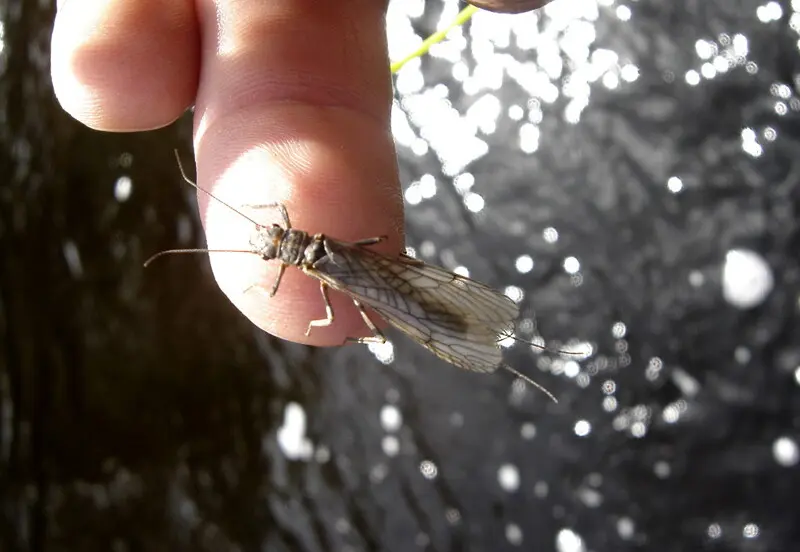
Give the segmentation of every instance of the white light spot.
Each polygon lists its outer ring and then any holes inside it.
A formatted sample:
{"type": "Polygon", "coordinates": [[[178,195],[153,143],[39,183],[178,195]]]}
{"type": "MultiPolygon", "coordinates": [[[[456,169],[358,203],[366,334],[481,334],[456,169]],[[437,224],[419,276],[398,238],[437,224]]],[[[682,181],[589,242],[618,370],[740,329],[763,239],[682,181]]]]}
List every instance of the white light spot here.
{"type": "Polygon", "coordinates": [[[692,270],[688,276],[688,281],[692,287],[699,287],[703,285],[705,281],[705,277],[701,271],[697,270],[692,270]]]}
{"type": "Polygon", "coordinates": [[[594,489],[583,487],[577,490],[577,494],[580,500],[588,507],[592,508],[596,508],[602,505],[603,497],[601,493],[594,489]]]}
{"type": "Polygon", "coordinates": [[[709,79],[713,78],[717,75],[717,71],[712,63],[704,63],[701,67],[701,73],[704,78],[709,79]]]}
{"type": "Polygon", "coordinates": [[[621,517],[617,522],[617,529],[618,533],[623,540],[629,540],[634,537],[635,529],[635,525],[632,519],[628,517],[621,517]]]}
{"type": "Polygon", "coordinates": [[[524,296],[524,290],[517,286],[507,286],[504,290],[504,294],[508,297],[513,301],[518,304],[523,300],[524,296]]]}
{"type": "Polygon", "coordinates": [[[667,180],[667,186],[670,192],[674,193],[678,193],[683,190],[684,185],[681,179],[677,177],[673,176],[667,180]]]}
{"type": "Polygon", "coordinates": [[[774,279],[771,269],[762,256],[755,252],[743,249],[734,249],[727,253],[723,270],[723,298],[738,309],[747,309],[755,307],[761,304],[773,289],[774,279]]]}
{"type": "Polygon", "coordinates": [[[559,234],[556,228],[552,227],[544,228],[543,235],[543,239],[548,243],[555,243],[559,238],[559,234]]]}
{"type": "Polygon", "coordinates": [[[421,138],[417,138],[412,141],[411,148],[413,154],[419,157],[421,157],[427,154],[429,150],[429,145],[427,141],[421,138]]]}
{"type": "Polygon", "coordinates": [[[616,90],[619,86],[619,77],[615,74],[610,72],[603,75],[601,83],[609,90],[616,90]]]}
{"type": "Polygon", "coordinates": [[[423,199],[430,199],[436,195],[437,187],[436,181],[435,177],[429,174],[425,174],[420,178],[419,183],[420,193],[423,199]]]}
{"type": "Polygon", "coordinates": [[[536,435],[536,428],[534,424],[527,422],[522,424],[520,432],[523,439],[528,440],[533,439],[536,435]]]}
{"type": "Polygon", "coordinates": [[[665,479],[670,476],[671,472],[671,467],[668,462],[662,460],[655,463],[653,468],[655,475],[661,479],[665,479]]]}
{"type": "Polygon", "coordinates": [[[498,481],[501,488],[508,492],[514,492],[518,490],[520,485],[520,476],[518,468],[511,464],[503,464],[498,470],[498,481]]]}
{"type": "Polygon", "coordinates": [[[697,71],[693,70],[688,70],[685,75],[685,80],[690,86],[694,86],[698,85],[701,79],[700,75],[697,71]]]}
{"type": "Polygon", "coordinates": [[[347,519],[343,518],[338,518],[335,522],[334,526],[336,531],[341,534],[346,534],[352,529],[347,519]]]}
{"type": "Polygon", "coordinates": [[[734,357],[738,364],[746,364],[750,361],[752,357],[752,353],[747,347],[743,346],[738,346],[734,351],[734,357]]]}
{"type": "Polygon", "coordinates": [[[576,533],[570,529],[563,529],[558,532],[556,539],[556,548],[557,552],[586,552],[586,547],[582,538],[576,533]]]}
{"type": "Polygon", "coordinates": [[[462,518],[459,510],[455,508],[448,508],[445,512],[445,516],[447,520],[451,525],[455,525],[459,524],[462,518]]]}
{"type": "Polygon", "coordinates": [[[540,131],[537,125],[529,123],[525,123],[519,127],[519,139],[520,149],[525,153],[533,153],[539,149],[540,137],[540,131]]]}
{"type": "Polygon", "coordinates": [[[317,463],[322,464],[327,463],[330,459],[330,455],[331,457],[330,451],[327,447],[323,446],[318,446],[314,453],[314,459],[317,463]]]}
{"type": "Polygon", "coordinates": [[[470,273],[468,268],[462,265],[458,265],[460,266],[455,267],[453,271],[454,273],[464,277],[469,278],[470,273]]]}
{"type": "MultiPolygon", "coordinates": [[[[485,94],[471,105],[467,110],[464,117],[468,121],[474,124],[479,130],[485,134],[492,134],[496,129],[497,120],[500,116],[502,107],[501,103],[498,97],[492,94],[485,94]]],[[[477,69],[480,70],[486,65],[480,64],[477,69]]]]}
{"type": "Polygon", "coordinates": [[[603,410],[607,412],[611,412],[615,411],[618,407],[618,400],[612,396],[608,396],[603,398],[602,404],[603,410]]]}
{"type": "Polygon", "coordinates": [[[645,436],[647,432],[647,426],[644,422],[638,421],[631,424],[630,431],[631,435],[635,438],[641,438],[645,436]]]}
{"type": "Polygon", "coordinates": [[[127,176],[121,176],[116,180],[114,188],[114,193],[115,199],[119,202],[124,202],[130,198],[132,191],[132,179],[127,176]]]}
{"type": "Polygon", "coordinates": [[[508,110],[508,114],[509,118],[515,121],[518,121],[522,119],[524,115],[524,111],[522,107],[518,105],[511,105],[508,110]]]}
{"type": "Polygon", "coordinates": [[[616,12],[616,16],[622,21],[629,21],[632,14],[630,8],[624,5],[622,5],[617,7],[616,12]]]}
{"type": "Polygon", "coordinates": [[[76,244],[73,241],[69,240],[62,244],[62,251],[68,268],[73,278],[78,279],[82,277],[84,273],[84,271],[79,250],[76,244]]]}
{"type": "Polygon", "coordinates": [[[760,529],[758,525],[754,523],[747,523],[743,528],[742,535],[746,538],[750,539],[757,538],[760,533],[760,529]]]}
{"type": "Polygon", "coordinates": [[[420,252],[422,256],[428,258],[433,257],[437,252],[436,245],[431,241],[427,240],[420,243],[420,252]]]}
{"type": "Polygon", "coordinates": [[[579,420],[574,427],[574,431],[576,435],[580,437],[584,437],[588,435],[591,431],[591,425],[589,421],[583,420],[579,420]]]}
{"type": "Polygon", "coordinates": [[[721,56],[716,56],[712,62],[715,70],[719,73],[725,73],[732,68],[733,62],[725,57],[721,56]]]}
{"type": "Polygon", "coordinates": [[[310,459],[313,453],[313,447],[310,441],[306,437],[306,413],[300,404],[294,402],[290,402],[286,404],[284,411],[283,424],[277,431],[277,442],[281,450],[288,460],[305,460],[310,459]]]}
{"type": "Polygon", "coordinates": [[[760,6],[756,9],[757,18],[763,23],[767,23],[780,20],[783,13],[782,9],[779,3],[775,1],[769,1],[766,5],[760,6]]]}
{"type": "Polygon", "coordinates": [[[706,532],[709,538],[714,539],[719,539],[722,535],[722,530],[721,526],[717,523],[712,523],[707,528],[706,532]]]}
{"type": "Polygon", "coordinates": [[[580,269],[580,263],[576,257],[571,256],[564,259],[563,266],[565,271],[570,274],[576,274],[580,269]]]}
{"type": "Polygon", "coordinates": [[[640,71],[638,67],[632,64],[625,64],[620,71],[620,77],[625,81],[630,83],[638,80],[640,75],[640,71]]]}
{"type": "Polygon", "coordinates": [[[369,476],[370,481],[374,484],[384,481],[389,472],[387,465],[383,463],[379,463],[374,466],[370,469],[369,476]]]}
{"type": "Polygon", "coordinates": [[[678,407],[674,403],[668,405],[663,409],[662,414],[662,418],[666,423],[670,424],[674,424],[679,420],[680,416],[680,411],[678,407]]]}
{"type": "Polygon", "coordinates": [[[462,82],[466,80],[469,76],[469,69],[465,62],[459,62],[453,65],[452,72],[453,78],[458,82],[462,82]]]}
{"type": "Polygon", "coordinates": [[[763,153],[763,147],[755,141],[750,142],[742,142],[742,150],[746,153],[753,157],[760,157],[763,153]]]}
{"type": "Polygon", "coordinates": [[[797,465],[800,458],[800,451],[797,443],[794,439],[787,437],[780,437],[774,441],[772,449],[773,456],[778,464],[784,467],[792,467],[797,465]]]}
{"type": "Polygon", "coordinates": [[[506,524],[505,533],[506,538],[511,545],[517,546],[521,545],[523,541],[523,534],[521,528],[517,525],[513,523],[506,524]]]}
{"type": "Polygon", "coordinates": [[[705,60],[709,59],[717,53],[717,46],[712,42],[705,40],[700,40],[696,41],[695,48],[696,52],[699,58],[705,60]]]}
{"type": "Polygon", "coordinates": [[[369,343],[368,348],[373,355],[382,363],[386,365],[391,364],[395,359],[393,343],[387,339],[384,343],[369,343]]]}
{"type": "Polygon", "coordinates": [[[380,420],[383,430],[389,432],[395,432],[399,430],[403,423],[401,411],[396,406],[387,404],[382,407],[380,413],[380,420]]]}
{"type": "Polygon", "coordinates": [[[798,386],[800,386],[800,366],[799,366],[794,370],[795,381],[798,386]]]}
{"type": "Polygon", "coordinates": [[[404,198],[407,203],[411,205],[415,205],[419,204],[423,200],[420,188],[418,183],[411,183],[405,191],[404,198]]]}
{"type": "Polygon", "coordinates": [[[749,51],[749,46],[747,37],[741,34],[735,34],[732,40],[732,46],[734,55],[738,57],[744,57],[748,55],[749,51]]]}
{"type": "Polygon", "coordinates": [[[387,435],[383,437],[381,444],[382,448],[385,455],[390,457],[394,457],[399,453],[400,445],[399,441],[397,437],[393,435],[387,435]]]}
{"type": "Polygon", "coordinates": [[[517,258],[515,262],[515,266],[517,271],[524,274],[532,271],[534,267],[534,262],[533,258],[529,255],[522,255],[517,258]]]}
{"type": "Polygon", "coordinates": [[[580,366],[575,360],[569,360],[565,362],[564,361],[563,370],[564,375],[570,378],[575,378],[580,372],[580,366]]]}
{"type": "Polygon", "coordinates": [[[473,174],[469,173],[461,173],[454,178],[454,185],[456,189],[459,193],[463,195],[471,189],[475,182],[475,178],[473,174]]]}
{"type": "Polygon", "coordinates": [[[485,207],[485,202],[482,196],[472,192],[468,192],[464,198],[464,203],[468,210],[475,213],[480,212],[485,207]]]}
{"type": "Polygon", "coordinates": [[[613,324],[612,329],[612,334],[614,338],[618,339],[622,339],[627,334],[627,327],[623,322],[619,321],[613,324]]]}
{"type": "Polygon", "coordinates": [[[420,465],[420,471],[425,478],[431,480],[436,478],[438,474],[438,469],[436,465],[432,461],[428,460],[423,460],[420,465]]]}

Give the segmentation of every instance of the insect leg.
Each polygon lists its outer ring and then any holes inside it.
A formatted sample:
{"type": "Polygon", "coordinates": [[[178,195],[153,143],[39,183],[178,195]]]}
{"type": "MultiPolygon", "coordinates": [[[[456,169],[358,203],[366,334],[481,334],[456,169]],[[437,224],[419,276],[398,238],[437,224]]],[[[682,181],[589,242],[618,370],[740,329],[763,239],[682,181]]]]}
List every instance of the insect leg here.
{"type": "Polygon", "coordinates": [[[408,255],[403,252],[400,256],[401,261],[412,266],[420,266],[425,265],[424,261],[408,255]]]}
{"type": "Polygon", "coordinates": [[[353,245],[360,246],[367,246],[376,244],[381,242],[387,239],[387,236],[380,236],[376,237],[362,239],[352,243],[353,245]]]}
{"type": "Polygon", "coordinates": [[[334,320],[334,313],[327,293],[328,285],[324,282],[320,280],[320,290],[325,304],[326,318],[323,319],[313,320],[309,322],[308,327],[305,333],[306,336],[310,335],[312,327],[325,327],[331,325],[334,320]]]}
{"type": "Polygon", "coordinates": [[[273,286],[270,292],[270,297],[273,297],[277,292],[282,278],[287,265],[287,264],[282,262],[279,266],[278,274],[277,275],[273,286]]]}
{"type": "Polygon", "coordinates": [[[288,213],[284,204],[275,202],[277,203],[261,204],[245,204],[240,206],[253,209],[266,209],[273,208],[277,209],[283,220],[285,228],[288,229],[292,228],[290,220],[288,213]]]}
{"type": "MultiPolygon", "coordinates": [[[[276,278],[275,282],[272,288],[268,293],[268,297],[273,297],[277,292],[283,275],[286,267],[288,265],[284,263],[280,263],[279,267],[279,271],[276,278]]],[[[265,291],[264,287],[259,283],[253,283],[243,290],[242,295],[247,293],[254,288],[260,290],[263,294],[265,291]]]]}
{"type": "Polygon", "coordinates": [[[323,240],[323,244],[326,255],[330,261],[339,266],[343,266],[339,257],[339,255],[333,252],[330,247],[328,240],[323,240]]]}
{"type": "Polygon", "coordinates": [[[353,299],[354,304],[358,310],[363,320],[369,329],[373,332],[373,336],[358,338],[346,338],[345,343],[353,342],[362,344],[375,343],[382,344],[386,342],[386,339],[383,333],[381,332],[370,318],[363,306],[358,300],[353,299]]]}

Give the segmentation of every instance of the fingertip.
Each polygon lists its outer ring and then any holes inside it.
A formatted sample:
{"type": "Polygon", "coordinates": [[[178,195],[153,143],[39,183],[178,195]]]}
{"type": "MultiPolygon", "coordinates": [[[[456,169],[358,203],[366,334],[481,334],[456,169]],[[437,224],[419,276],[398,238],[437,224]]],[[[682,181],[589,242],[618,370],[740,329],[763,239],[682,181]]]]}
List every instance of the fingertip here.
{"type": "MultiPolygon", "coordinates": [[[[197,3],[203,38],[203,68],[195,113],[195,139],[199,184],[233,205],[283,203],[287,208],[294,228],[348,242],[385,234],[391,239],[377,248],[393,255],[402,250],[403,208],[389,118],[392,94],[385,35],[385,1],[353,0],[338,3],[280,0],[273,2],[243,2],[227,0],[202,0],[197,3]]],[[[335,292],[330,293],[335,322],[329,327],[315,327],[307,337],[308,322],[325,318],[325,306],[316,280],[295,267],[288,267],[275,297],[267,296],[279,269],[275,261],[267,262],[253,255],[215,254],[211,260],[217,282],[234,304],[261,329],[285,339],[316,345],[341,345],[347,337],[358,337],[370,334],[351,300],[335,292]]],[[[201,195],[199,199],[209,247],[244,250],[256,224],[201,195]]],[[[261,224],[283,223],[273,210],[248,210],[245,214],[261,224]]]]}
{"type": "MultiPolygon", "coordinates": [[[[403,212],[391,135],[371,118],[360,116],[346,109],[305,106],[280,106],[273,110],[234,115],[207,130],[198,151],[198,178],[204,188],[242,212],[236,213],[202,193],[199,197],[209,248],[246,250],[257,225],[284,224],[276,209],[239,208],[244,205],[285,204],[293,228],[343,241],[351,241],[383,235],[389,236],[387,242],[376,245],[375,250],[394,256],[403,250],[403,212]]],[[[349,299],[336,292],[330,293],[336,320],[332,327],[314,328],[310,336],[305,335],[309,320],[325,318],[325,308],[317,281],[295,267],[288,267],[275,297],[267,296],[278,273],[278,261],[265,261],[253,255],[216,254],[211,260],[215,278],[230,300],[256,325],[267,332],[292,341],[316,345],[341,345],[346,338],[369,335],[368,329],[349,299]]]]}
{"type": "Polygon", "coordinates": [[[165,2],[157,0],[95,0],[87,2],[66,2],[60,5],[53,30],[51,54],[51,75],[56,96],[65,111],[91,128],[110,131],[126,131],[145,130],[162,127],[177,119],[194,101],[197,89],[200,56],[197,24],[192,0],[180,0],[165,2]]]}

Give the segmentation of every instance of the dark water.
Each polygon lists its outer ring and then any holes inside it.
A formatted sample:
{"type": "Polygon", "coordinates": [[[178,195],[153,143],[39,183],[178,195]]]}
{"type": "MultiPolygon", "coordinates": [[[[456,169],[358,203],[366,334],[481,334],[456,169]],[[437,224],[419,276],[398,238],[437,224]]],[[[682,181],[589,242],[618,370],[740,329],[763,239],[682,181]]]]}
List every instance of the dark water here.
{"type": "MultiPolygon", "coordinates": [[[[538,332],[555,343],[592,344],[592,357],[570,362],[517,345],[507,350],[508,362],[534,376],[560,398],[558,406],[502,375],[490,377],[458,372],[393,334],[394,349],[315,350],[278,341],[253,328],[216,289],[205,261],[163,264],[143,272],[141,262],[158,249],[203,242],[190,192],[180,185],[171,149],[189,149],[187,120],[163,131],[121,136],[88,131],[57,107],[49,82],[47,52],[51,12],[32,2],[0,2],[4,19],[0,110],[0,550],[263,550],[288,551],[347,550],[774,551],[798,549],[800,384],[799,83],[799,16],[788,2],[605,2],[594,21],[591,8],[567,19],[563,8],[527,22],[542,42],[533,50],[495,36],[494,54],[552,71],[533,84],[506,75],[497,89],[480,88],[495,79],[478,19],[460,64],[431,56],[397,83],[401,175],[406,187],[409,244],[422,256],[522,295],[521,335],[531,335],[534,309],[538,332]],[[448,110],[484,132],[448,129],[448,110]]],[[[412,20],[420,35],[432,31],[441,5],[428,1],[426,17],[412,20]]]]}

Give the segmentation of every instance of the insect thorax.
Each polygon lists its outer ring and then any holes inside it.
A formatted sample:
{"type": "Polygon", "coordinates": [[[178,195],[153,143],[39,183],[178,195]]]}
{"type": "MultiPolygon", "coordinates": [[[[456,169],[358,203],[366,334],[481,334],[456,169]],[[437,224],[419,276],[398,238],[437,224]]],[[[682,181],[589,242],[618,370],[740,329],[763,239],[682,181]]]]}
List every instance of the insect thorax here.
{"type": "Polygon", "coordinates": [[[316,261],[325,256],[324,236],[320,235],[310,236],[307,232],[293,229],[285,229],[278,225],[257,228],[251,237],[250,244],[253,250],[265,260],[271,260],[276,259],[286,264],[298,266],[305,265],[313,265],[316,261]]]}

